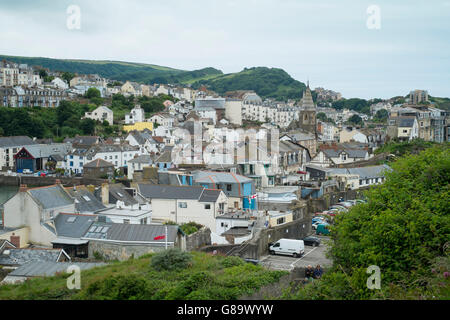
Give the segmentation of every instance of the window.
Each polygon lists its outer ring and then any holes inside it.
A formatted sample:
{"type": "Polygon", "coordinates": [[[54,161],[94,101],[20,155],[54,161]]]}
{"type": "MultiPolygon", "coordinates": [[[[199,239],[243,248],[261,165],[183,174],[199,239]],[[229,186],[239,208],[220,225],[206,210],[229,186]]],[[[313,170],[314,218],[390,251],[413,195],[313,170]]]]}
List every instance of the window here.
{"type": "Polygon", "coordinates": [[[209,204],[205,204],[204,206],[206,210],[207,210],[211,209],[211,205],[209,204]]]}
{"type": "Polygon", "coordinates": [[[285,222],[285,217],[281,217],[283,218],[278,218],[277,221],[278,226],[280,224],[286,223],[285,222]]]}
{"type": "Polygon", "coordinates": [[[123,222],[125,224],[130,224],[130,220],[128,219],[124,219],[123,222]]]}
{"type": "Polygon", "coordinates": [[[185,202],[180,202],[179,204],[179,208],[187,208],[187,203],[185,202]]]}
{"type": "Polygon", "coordinates": [[[231,184],[227,184],[227,191],[232,191],[232,185],[231,184]]]}

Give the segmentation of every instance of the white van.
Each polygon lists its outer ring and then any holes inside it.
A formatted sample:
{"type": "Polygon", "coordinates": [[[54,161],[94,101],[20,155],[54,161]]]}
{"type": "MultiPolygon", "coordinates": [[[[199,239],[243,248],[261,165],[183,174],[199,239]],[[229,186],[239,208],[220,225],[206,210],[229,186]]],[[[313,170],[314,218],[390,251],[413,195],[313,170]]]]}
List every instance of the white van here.
{"type": "Polygon", "coordinates": [[[286,239],[280,239],[269,247],[269,253],[273,255],[276,254],[288,255],[292,255],[294,257],[301,257],[304,253],[304,241],[302,240],[286,239]]]}

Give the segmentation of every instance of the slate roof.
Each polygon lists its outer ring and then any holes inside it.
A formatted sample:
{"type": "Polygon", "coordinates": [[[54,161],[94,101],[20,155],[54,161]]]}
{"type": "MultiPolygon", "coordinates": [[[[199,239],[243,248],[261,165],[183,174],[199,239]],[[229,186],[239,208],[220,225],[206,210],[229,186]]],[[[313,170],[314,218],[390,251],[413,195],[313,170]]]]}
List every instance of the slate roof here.
{"type": "Polygon", "coordinates": [[[130,133],[135,139],[139,145],[143,145],[148,141],[155,144],[156,142],[153,140],[151,132],[148,130],[141,131],[133,130],[135,131],[131,131],[130,133]]]}
{"type": "Polygon", "coordinates": [[[57,262],[63,254],[67,256],[63,249],[41,249],[34,248],[30,249],[9,249],[10,254],[6,255],[4,252],[0,256],[0,265],[22,265],[28,262],[32,261],[36,261],[40,262],[47,261],[57,262]]]}
{"type": "Polygon", "coordinates": [[[27,152],[36,159],[39,158],[47,158],[51,156],[52,155],[65,155],[69,153],[71,148],[72,147],[68,144],[63,143],[61,144],[51,144],[49,145],[45,144],[41,144],[29,145],[24,147],[27,152]]]}
{"type": "Polygon", "coordinates": [[[140,193],[144,196],[149,199],[187,199],[198,200],[203,192],[204,188],[200,186],[184,186],[162,185],[142,184],[138,184],[138,188],[140,193]]]}
{"type": "Polygon", "coordinates": [[[136,163],[151,164],[153,163],[152,159],[150,155],[142,155],[128,161],[128,163],[136,163]]]}
{"type": "Polygon", "coordinates": [[[114,167],[114,164],[111,163],[104,160],[100,158],[99,158],[95,160],[85,164],[83,167],[86,168],[101,168],[110,167],[114,167]]]}
{"type": "Polygon", "coordinates": [[[75,203],[75,207],[77,212],[84,213],[93,213],[107,208],[95,197],[95,195],[89,191],[86,187],[82,186],[78,186],[74,189],[73,187],[66,188],[66,190],[72,197],[76,199],[75,203]]]}
{"type": "MultiPolygon", "coordinates": [[[[42,276],[53,276],[57,273],[63,272],[67,271],[68,267],[75,264],[74,263],[64,262],[55,262],[47,261],[43,262],[37,261],[31,261],[19,267],[7,275],[10,276],[33,277],[42,276]]],[[[91,263],[77,262],[76,264],[81,270],[85,270],[106,265],[106,263],[91,263]]]]}
{"type": "Polygon", "coordinates": [[[414,126],[415,118],[416,117],[399,117],[398,120],[398,127],[408,127],[410,128],[414,126]]]}
{"type": "Polygon", "coordinates": [[[97,143],[97,140],[100,138],[97,136],[78,136],[74,138],[66,138],[64,141],[65,143],[68,142],[72,143],[74,145],[78,145],[91,146],[97,143]]]}
{"type": "Polygon", "coordinates": [[[70,197],[68,193],[65,192],[62,186],[56,185],[57,186],[41,187],[42,188],[29,189],[28,192],[39,204],[41,204],[44,209],[49,209],[62,207],[74,204],[74,200],[70,197]]]}
{"type": "Polygon", "coordinates": [[[55,225],[57,232],[58,237],[77,238],[81,238],[86,232],[89,228],[96,220],[97,216],[93,215],[68,214],[64,213],[60,213],[54,220],[55,225]]]}
{"type": "MultiPolygon", "coordinates": [[[[102,222],[98,222],[93,224],[84,237],[86,239],[105,240],[127,242],[145,242],[158,243],[164,245],[166,239],[156,240],[153,238],[160,236],[165,235],[165,225],[149,225],[127,224],[106,223],[102,222]]],[[[179,231],[179,227],[175,225],[167,225],[168,233],[167,242],[175,242],[179,231]]]]}
{"type": "Polygon", "coordinates": [[[348,154],[350,158],[365,158],[367,151],[362,149],[323,149],[322,151],[330,158],[334,158],[339,157],[342,152],[344,152],[348,154]]]}
{"type": "MultiPolygon", "coordinates": [[[[327,173],[332,175],[333,174],[345,174],[358,175],[360,179],[365,179],[382,177],[384,171],[390,171],[392,170],[389,166],[384,164],[384,165],[353,168],[328,168],[327,173]]],[[[310,167],[310,165],[307,166],[310,167]]]]}
{"type": "Polygon", "coordinates": [[[221,190],[209,189],[205,189],[202,194],[199,200],[201,202],[216,202],[219,196],[220,196],[221,190]]]}
{"type": "Polygon", "coordinates": [[[12,136],[10,137],[0,137],[0,147],[3,148],[18,147],[25,146],[34,145],[37,143],[30,138],[31,137],[25,136],[12,136]]]}
{"type": "Polygon", "coordinates": [[[231,184],[238,183],[250,183],[254,180],[241,175],[228,172],[224,172],[202,171],[194,171],[193,174],[193,180],[198,183],[202,182],[209,183],[227,183],[231,184]]]}
{"type": "Polygon", "coordinates": [[[170,149],[171,150],[166,150],[154,161],[157,163],[161,162],[165,163],[169,163],[172,162],[172,150],[170,149]]]}
{"type": "Polygon", "coordinates": [[[123,188],[125,187],[121,184],[111,184],[109,187],[109,191],[110,197],[113,196],[116,200],[124,202],[126,206],[130,205],[133,205],[138,204],[138,201],[123,188]]]}

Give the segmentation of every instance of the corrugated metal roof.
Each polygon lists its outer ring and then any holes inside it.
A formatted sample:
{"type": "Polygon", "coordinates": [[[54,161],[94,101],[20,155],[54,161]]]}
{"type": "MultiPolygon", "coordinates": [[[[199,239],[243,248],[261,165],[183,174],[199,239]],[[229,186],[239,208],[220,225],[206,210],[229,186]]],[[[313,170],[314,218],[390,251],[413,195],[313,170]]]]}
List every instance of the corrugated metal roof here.
{"type": "Polygon", "coordinates": [[[57,273],[62,272],[66,272],[69,267],[74,265],[78,266],[81,270],[85,270],[93,268],[108,265],[105,263],[86,263],[78,262],[74,263],[60,262],[38,262],[32,261],[21,266],[10,273],[9,272],[9,276],[35,277],[36,276],[53,276],[57,273]]]}
{"type": "MultiPolygon", "coordinates": [[[[155,240],[155,237],[157,237],[165,235],[165,225],[147,225],[106,223],[96,222],[91,227],[83,238],[85,239],[102,240],[129,242],[142,242],[159,243],[164,244],[166,239],[155,240]]],[[[175,225],[167,225],[168,234],[167,241],[170,242],[175,242],[179,231],[179,227],[175,225]]]]}

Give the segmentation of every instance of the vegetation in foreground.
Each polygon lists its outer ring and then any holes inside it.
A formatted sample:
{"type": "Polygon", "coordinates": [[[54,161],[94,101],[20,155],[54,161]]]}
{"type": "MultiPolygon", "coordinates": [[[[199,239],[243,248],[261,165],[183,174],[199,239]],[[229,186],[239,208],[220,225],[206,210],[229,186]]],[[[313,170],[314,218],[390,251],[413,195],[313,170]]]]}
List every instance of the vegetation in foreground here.
{"type": "Polygon", "coordinates": [[[448,144],[441,144],[427,149],[418,154],[408,154],[391,164],[393,171],[385,173],[387,178],[384,184],[373,188],[366,193],[368,203],[355,206],[347,213],[336,217],[335,224],[332,228],[329,254],[333,261],[333,268],[320,280],[302,287],[294,294],[287,293],[280,298],[290,299],[450,299],[450,211],[450,150],[448,144]],[[377,265],[381,271],[381,290],[370,290],[367,286],[367,267],[377,265]]]}
{"type": "Polygon", "coordinates": [[[0,286],[0,299],[27,300],[71,299],[76,300],[92,299],[109,300],[135,300],[139,299],[148,300],[219,300],[223,299],[230,300],[237,299],[241,296],[252,294],[265,285],[278,282],[281,277],[288,273],[283,271],[270,271],[258,266],[248,263],[237,257],[213,256],[209,254],[196,252],[190,253],[182,252],[176,249],[172,249],[163,252],[121,262],[113,262],[109,265],[81,272],[81,290],[69,290],[66,285],[69,274],[62,274],[52,277],[31,279],[20,285],[10,285],[0,286]]]}

